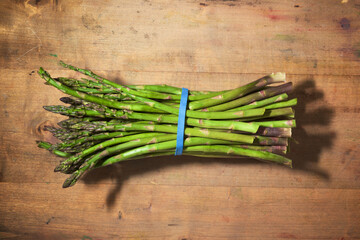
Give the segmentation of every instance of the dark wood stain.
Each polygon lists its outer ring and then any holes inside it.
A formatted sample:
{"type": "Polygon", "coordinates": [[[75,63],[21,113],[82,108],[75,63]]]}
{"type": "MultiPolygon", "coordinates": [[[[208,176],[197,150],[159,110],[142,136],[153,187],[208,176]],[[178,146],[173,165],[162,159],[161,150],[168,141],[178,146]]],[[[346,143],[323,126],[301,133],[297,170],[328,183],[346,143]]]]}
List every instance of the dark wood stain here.
{"type": "Polygon", "coordinates": [[[168,226],[178,226],[180,224],[168,224],[168,226]]]}
{"type": "Polygon", "coordinates": [[[341,28],[344,30],[348,30],[350,27],[350,21],[346,18],[342,18],[340,21],[341,28]]]}
{"type": "Polygon", "coordinates": [[[298,238],[294,235],[290,233],[282,232],[284,233],[281,233],[277,236],[280,238],[292,239],[296,239],[298,238]]]}
{"type": "Polygon", "coordinates": [[[345,155],[349,155],[352,151],[352,149],[348,149],[345,151],[345,155]]]}
{"type": "Polygon", "coordinates": [[[53,218],[54,220],[54,217],[52,217],[50,218],[46,221],[47,226],[51,221],[53,218]]]}

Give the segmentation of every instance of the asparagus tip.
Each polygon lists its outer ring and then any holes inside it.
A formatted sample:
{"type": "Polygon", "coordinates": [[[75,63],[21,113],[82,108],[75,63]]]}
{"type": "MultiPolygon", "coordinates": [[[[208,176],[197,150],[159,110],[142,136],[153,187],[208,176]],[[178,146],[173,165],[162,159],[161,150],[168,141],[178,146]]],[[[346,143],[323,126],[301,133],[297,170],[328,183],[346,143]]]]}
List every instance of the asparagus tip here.
{"type": "Polygon", "coordinates": [[[41,66],[38,71],[38,73],[40,76],[45,73],[45,71],[41,66]]]}
{"type": "Polygon", "coordinates": [[[75,177],[77,176],[75,173],[73,174],[68,178],[65,180],[62,187],[65,188],[67,188],[75,184],[76,180],[74,183],[75,177]]]}
{"type": "Polygon", "coordinates": [[[63,184],[63,188],[67,188],[73,186],[82,175],[83,172],[77,171],[75,171],[70,177],[65,180],[63,184]]]}
{"type": "Polygon", "coordinates": [[[59,165],[55,167],[54,172],[60,172],[62,170],[62,166],[60,163],[59,165]]]}
{"type": "Polygon", "coordinates": [[[74,103],[74,100],[68,97],[61,97],[59,100],[64,103],[69,103],[70,105],[73,101],[74,103]]]}

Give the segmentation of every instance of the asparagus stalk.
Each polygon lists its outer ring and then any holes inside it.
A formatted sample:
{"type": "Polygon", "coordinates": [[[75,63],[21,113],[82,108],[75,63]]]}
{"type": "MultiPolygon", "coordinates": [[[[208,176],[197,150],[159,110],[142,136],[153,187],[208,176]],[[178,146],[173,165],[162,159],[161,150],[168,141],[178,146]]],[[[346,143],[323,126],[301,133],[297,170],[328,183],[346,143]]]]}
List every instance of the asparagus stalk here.
{"type": "MultiPolygon", "coordinates": [[[[291,166],[291,160],[279,155],[268,152],[263,151],[259,151],[237,147],[222,145],[213,145],[219,140],[212,139],[189,137],[184,142],[185,147],[185,151],[219,152],[226,154],[234,154],[242,156],[247,156],[257,158],[264,160],[275,162],[287,166],[291,166]]],[[[121,161],[128,160],[135,157],[152,152],[152,153],[163,150],[171,149],[176,146],[176,141],[173,140],[160,143],[148,144],[144,146],[133,149],[109,158],[103,162],[100,166],[104,166],[116,163],[121,161]]],[[[88,170],[97,166],[95,165],[99,163],[94,161],[90,162],[81,168],[75,171],[70,177],[66,179],[63,185],[63,189],[69,187],[75,184],[80,177],[88,170]]]]}
{"type": "MultiPolygon", "coordinates": [[[[79,117],[87,116],[91,117],[104,118],[120,118],[125,119],[129,118],[136,119],[142,117],[152,121],[157,121],[157,119],[173,123],[175,115],[171,117],[173,118],[167,117],[168,115],[156,115],[152,114],[138,113],[134,111],[123,111],[119,110],[111,109],[101,106],[96,106],[95,108],[79,106],[77,107],[67,107],[59,105],[53,106],[44,106],[45,110],[68,116],[79,117]]],[[[202,119],[238,119],[254,117],[259,116],[263,116],[266,110],[267,109],[261,108],[253,109],[241,111],[233,112],[204,112],[196,111],[194,114],[187,110],[187,115],[191,118],[202,119]]],[[[267,111],[271,114],[271,109],[267,111]]],[[[174,113],[177,111],[173,111],[174,113]]],[[[176,121],[177,123],[177,116],[176,121]]]]}
{"type": "MultiPolygon", "coordinates": [[[[142,87],[127,86],[124,88],[123,86],[110,81],[96,74],[89,70],[83,69],[67,64],[60,60],[59,64],[64,67],[84,74],[93,78],[97,80],[99,84],[103,84],[117,88],[122,91],[139,96],[154,98],[154,96],[146,96],[142,94],[136,94],[140,92],[139,91],[135,92],[130,90],[133,89],[140,90],[145,89],[145,87],[141,88],[142,87]]],[[[219,92],[211,92],[203,94],[197,94],[197,92],[195,92],[195,94],[189,96],[189,100],[192,101],[206,99],[214,97],[224,93],[228,91],[221,91],[219,92]]],[[[170,93],[176,95],[177,93],[177,95],[181,94],[181,89],[179,88],[170,87],[166,85],[158,85],[157,88],[157,92],[163,93],[161,92],[170,93]]],[[[164,98],[165,99],[170,100],[169,96],[161,95],[160,99],[164,98]]],[[[172,100],[173,99],[180,99],[179,96],[173,96],[172,100]]],[[[151,87],[147,89],[149,91],[151,87]]],[[[156,91],[154,88],[152,91],[156,91]]]]}
{"type": "MultiPolygon", "coordinates": [[[[181,95],[182,91],[182,89],[181,88],[173,87],[168,85],[162,84],[164,85],[125,85],[128,87],[135,90],[146,90],[158,92],[169,93],[174,94],[181,95]]],[[[210,98],[211,96],[215,96],[226,92],[229,90],[225,90],[223,91],[214,92],[204,91],[190,91],[190,101],[197,100],[205,99],[206,98],[210,98]]]]}
{"type": "MultiPolygon", "coordinates": [[[[288,108],[271,109],[267,109],[265,112],[262,116],[257,116],[245,118],[242,119],[242,121],[252,121],[260,119],[264,119],[276,117],[283,116],[293,117],[294,112],[292,108],[288,107],[288,108]]],[[[249,110],[243,110],[246,111],[251,111],[249,110]]]]}
{"type": "Polygon", "coordinates": [[[245,96],[232,101],[221,104],[211,107],[203,109],[203,111],[221,111],[235,108],[236,107],[251,103],[252,102],[277,95],[290,92],[292,88],[292,84],[291,82],[283,84],[277,87],[270,88],[259,91],[245,96]]]}
{"type": "MultiPolygon", "coordinates": [[[[254,109],[232,112],[206,112],[187,110],[186,112],[186,116],[189,117],[193,118],[214,119],[234,119],[247,117],[254,116],[261,116],[265,113],[263,108],[257,108],[259,109],[254,109]]],[[[146,98],[135,96],[136,95],[127,94],[127,95],[135,100],[144,102],[145,103],[151,107],[173,114],[178,115],[178,108],[171,107],[154,100],[146,98]]]]}
{"type": "Polygon", "coordinates": [[[69,148],[81,145],[82,144],[85,142],[98,141],[107,140],[109,139],[122,137],[130,135],[138,134],[140,132],[134,132],[107,132],[96,134],[89,136],[82,137],[75,139],[62,142],[63,143],[56,144],[55,148],[59,150],[66,148],[69,148]]]}
{"type": "Polygon", "coordinates": [[[247,105],[242,106],[227,110],[225,111],[235,111],[251,109],[256,108],[262,107],[267,105],[285,100],[289,97],[288,96],[286,93],[284,93],[273,97],[267,98],[263,100],[257,101],[255,101],[247,105]]]}
{"type": "MultiPolygon", "coordinates": [[[[140,97],[133,95],[127,94],[136,100],[142,101],[150,106],[139,104],[124,104],[116,101],[112,101],[101,98],[91,95],[86,94],[72,89],[65,86],[51,78],[49,74],[40,67],[39,75],[47,81],[47,82],[65,93],[84,100],[102,105],[113,108],[119,109],[123,109],[135,111],[148,112],[161,112],[163,111],[177,115],[178,115],[178,109],[161,103],[153,100],[140,97]]],[[[251,110],[232,112],[211,112],[187,111],[186,116],[194,118],[215,119],[233,119],[241,117],[259,116],[263,114],[264,109],[251,109],[251,110]]]]}
{"type": "Polygon", "coordinates": [[[102,105],[113,108],[120,109],[132,110],[137,111],[148,112],[152,112],[156,111],[156,110],[148,106],[139,104],[124,104],[120,102],[116,101],[112,101],[102,98],[91,95],[86,94],[72,89],[60,83],[55,81],[43,68],[40,68],[38,72],[41,77],[45,80],[51,85],[57,88],[61,91],[65,93],[78,98],[84,100],[102,105]]]}
{"type": "Polygon", "coordinates": [[[285,74],[283,73],[274,73],[259,79],[255,81],[243,86],[227,92],[216,96],[210,99],[206,99],[197,101],[190,102],[189,105],[189,109],[192,110],[200,109],[213,106],[216,105],[233,100],[244,95],[262,88],[268,85],[277,81],[285,81],[285,74]]]}
{"type": "MultiPolygon", "coordinates": [[[[71,69],[89,76],[94,79],[52,78],[44,69],[40,68],[39,74],[45,81],[71,97],[61,98],[61,101],[71,106],[44,106],[46,110],[70,117],[58,123],[61,128],[48,127],[44,128],[49,131],[62,142],[55,144],[43,142],[38,142],[39,147],[44,148],[59,156],[66,157],[54,170],[72,174],[64,183],[64,187],[72,186],[85,172],[95,168],[127,160],[132,160],[144,157],[169,155],[174,153],[176,145],[176,137],[181,89],[166,85],[130,85],[124,86],[108,80],[88,70],[79,68],[60,62],[62,66],[71,69]]],[[[291,136],[291,128],[296,126],[293,107],[297,104],[297,99],[289,99],[287,94],[291,89],[293,84],[289,83],[274,87],[270,84],[285,81],[285,74],[277,72],[235,89],[213,92],[190,91],[188,99],[188,108],[186,112],[185,129],[184,155],[215,157],[234,157],[238,158],[251,157],[291,167],[291,160],[283,156],[288,150],[288,140],[291,136]]]]}
{"type": "MultiPolygon", "coordinates": [[[[154,121],[160,123],[168,123],[177,124],[178,120],[178,117],[174,115],[164,114],[155,114],[132,112],[126,112],[119,110],[113,110],[106,108],[102,107],[95,110],[87,108],[75,108],[60,106],[45,106],[44,108],[49,111],[60,114],[68,116],[78,117],[83,116],[90,116],[99,118],[103,117],[104,118],[112,117],[111,118],[123,119],[123,123],[126,119],[145,120],[154,121]]],[[[230,121],[219,121],[202,119],[188,118],[186,120],[186,125],[191,126],[206,128],[227,129],[237,130],[247,132],[254,133],[258,130],[258,125],[251,123],[240,122],[230,121]]],[[[69,120],[68,126],[74,125],[76,120],[69,120]]],[[[263,110],[254,113],[262,112],[263,110]]],[[[248,115],[250,113],[245,113],[248,115]]]]}
{"type": "MultiPolygon", "coordinates": [[[[87,128],[95,132],[118,131],[139,131],[154,132],[177,133],[177,126],[163,125],[154,124],[152,125],[148,124],[136,123],[113,125],[99,126],[95,124],[89,123],[87,128]]],[[[242,134],[228,133],[206,129],[186,127],[184,132],[186,136],[191,136],[204,137],[216,139],[227,140],[236,142],[249,143],[249,144],[253,143],[255,137],[253,136],[242,134]]]]}
{"type": "Polygon", "coordinates": [[[43,148],[50,151],[51,152],[56,155],[62,157],[67,157],[71,156],[71,154],[61,151],[55,149],[51,150],[52,146],[52,144],[47,142],[39,141],[37,141],[38,147],[43,148]]]}
{"type": "Polygon", "coordinates": [[[291,128],[283,128],[265,127],[259,127],[258,131],[255,133],[258,135],[264,136],[277,137],[288,137],[290,138],[292,133],[291,128]]]}
{"type": "Polygon", "coordinates": [[[279,120],[275,121],[271,121],[253,122],[260,126],[265,127],[269,127],[286,128],[292,128],[296,127],[296,121],[294,120],[279,120]]]}
{"type": "Polygon", "coordinates": [[[254,140],[254,144],[259,145],[265,145],[272,146],[272,145],[287,146],[288,144],[288,138],[282,137],[273,137],[261,136],[257,135],[254,140]]]}
{"type": "Polygon", "coordinates": [[[297,103],[297,98],[295,98],[288,101],[286,101],[270,104],[264,107],[266,109],[272,109],[283,108],[295,106],[297,103]]]}
{"type": "MultiPolygon", "coordinates": [[[[146,144],[147,142],[143,139],[146,139],[151,138],[151,139],[155,138],[155,140],[162,139],[164,139],[159,137],[162,136],[166,136],[164,135],[168,136],[163,138],[166,139],[173,139],[174,134],[169,135],[162,133],[140,133],[142,134],[137,134],[124,137],[116,138],[109,140],[93,146],[85,150],[84,150],[78,154],[71,157],[65,160],[53,170],[56,172],[59,171],[67,171],[70,166],[75,165],[87,156],[95,152],[114,145],[126,142],[132,142],[132,147],[139,146],[138,144],[143,145],[145,141],[146,144]]],[[[100,153],[100,157],[105,157],[106,155],[104,154],[110,154],[109,150],[105,150],[105,152],[101,154],[100,153]]]]}

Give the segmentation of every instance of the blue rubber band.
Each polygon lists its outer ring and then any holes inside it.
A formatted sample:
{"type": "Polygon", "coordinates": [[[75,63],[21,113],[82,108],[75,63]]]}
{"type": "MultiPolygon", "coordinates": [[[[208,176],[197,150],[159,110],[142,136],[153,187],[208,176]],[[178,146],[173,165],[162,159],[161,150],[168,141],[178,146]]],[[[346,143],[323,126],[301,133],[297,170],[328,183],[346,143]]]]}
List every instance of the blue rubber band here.
{"type": "Polygon", "coordinates": [[[184,138],[185,122],[186,113],[188,97],[188,89],[184,88],[182,88],[181,98],[180,103],[178,119],[177,134],[177,139],[176,146],[175,155],[182,155],[184,142],[184,138]]]}

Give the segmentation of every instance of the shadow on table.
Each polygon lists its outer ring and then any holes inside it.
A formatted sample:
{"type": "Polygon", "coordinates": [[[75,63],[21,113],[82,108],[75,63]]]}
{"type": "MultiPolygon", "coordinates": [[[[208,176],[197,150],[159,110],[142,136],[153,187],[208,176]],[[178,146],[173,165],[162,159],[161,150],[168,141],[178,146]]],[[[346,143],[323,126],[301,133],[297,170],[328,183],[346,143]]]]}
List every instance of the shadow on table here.
{"type": "MultiPolygon", "coordinates": [[[[314,80],[306,80],[296,87],[291,95],[298,98],[298,105],[295,107],[297,126],[293,131],[293,135],[297,143],[291,142],[292,149],[288,155],[293,161],[294,170],[308,172],[315,174],[328,181],[330,176],[318,167],[318,163],[321,152],[325,149],[331,147],[336,134],[328,131],[322,134],[315,133],[313,134],[305,130],[305,126],[311,126],[324,128],[330,124],[330,121],[333,116],[333,110],[328,107],[324,106],[314,110],[307,111],[308,106],[316,101],[323,99],[323,92],[316,89],[314,80]]],[[[185,156],[165,156],[163,157],[149,158],[133,161],[126,161],[122,163],[97,169],[89,172],[83,177],[83,181],[87,184],[94,184],[109,179],[116,184],[109,193],[106,202],[108,208],[113,208],[117,195],[121,190],[123,184],[131,177],[158,171],[165,168],[189,164],[211,164],[221,162],[225,164],[265,164],[251,159],[242,159],[242,161],[235,159],[206,158],[185,156]]]]}
{"type": "Polygon", "coordinates": [[[267,163],[259,162],[253,159],[247,158],[241,159],[241,161],[238,159],[216,158],[208,158],[188,156],[164,156],[160,157],[146,158],[132,161],[125,161],[120,164],[116,164],[96,169],[87,173],[82,179],[87,184],[94,184],[103,181],[108,181],[109,179],[114,183],[114,186],[109,193],[106,200],[106,204],[108,208],[112,208],[114,206],[117,196],[120,192],[123,184],[129,179],[137,175],[142,175],[160,171],[165,168],[178,167],[182,165],[197,164],[205,164],[203,165],[216,164],[221,162],[227,165],[232,164],[236,165],[241,164],[269,164],[267,163]]]}
{"type": "Polygon", "coordinates": [[[293,160],[293,169],[313,173],[328,181],[330,177],[327,172],[319,168],[318,163],[321,153],[326,149],[331,147],[336,136],[335,132],[330,130],[329,126],[334,115],[334,110],[329,107],[324,105],[317,108],[309,107],[314,103],[323,99],[324,97],[323,91],[316,89],[315,82],[313,79],[307,79],[298,85],[297,85],[290,97],[298,97],[298,103],[295,107],[295,116],[297,124],[297,127],[293,129],[293,135],[295,142],[291,142],[291,148],[289,154],[288,153],[289,158],[293,160]],[[310,128],[310,130],[305,130],[305,128],[310,128]],[[319,134],[319,130],[323,132],[319,134]],[[312,129],[314,133],[311,132],[312,129]]]}

